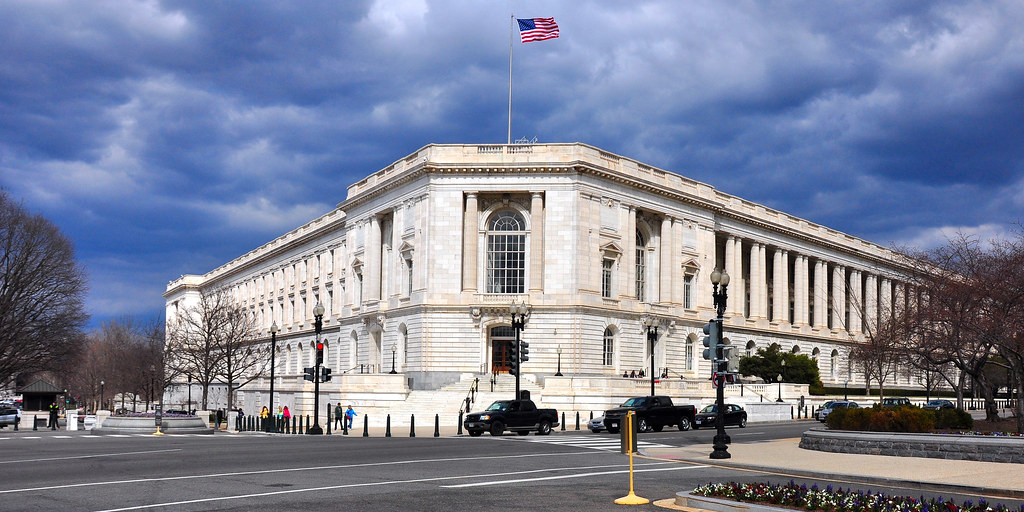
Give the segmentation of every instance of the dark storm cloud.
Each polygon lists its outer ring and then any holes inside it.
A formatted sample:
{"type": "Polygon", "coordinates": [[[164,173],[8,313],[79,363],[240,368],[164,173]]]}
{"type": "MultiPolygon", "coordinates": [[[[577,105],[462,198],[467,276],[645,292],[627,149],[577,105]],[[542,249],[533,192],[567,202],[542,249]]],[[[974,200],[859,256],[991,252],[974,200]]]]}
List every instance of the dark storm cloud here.
{"type": "Polygon", "coordinates": [[[105,0],[91,3],[26,1],[0,3],[5,30],[0,49],[0,184],[60,225],[75,240],[92,278],[89,308],[97,317],[160,312],[165,282],[184,273],[202,273],[320,215],[344,199],[347,186],[427,143],[496,143],[505,142],[510,10],[520,17],[554,16],[562,29],[559,40],[514,45],[513,138],[536,136],[542,142],[586,142],[711,184],[717,188],[879,243],[933,244],[957,227],[986,236],[999,234],[1024,214],[1021,132],[1024,121],[1024,8],[1016,2],[832,2],[516,1],[498,2],[409,0],[282,3],[105,0]]]}

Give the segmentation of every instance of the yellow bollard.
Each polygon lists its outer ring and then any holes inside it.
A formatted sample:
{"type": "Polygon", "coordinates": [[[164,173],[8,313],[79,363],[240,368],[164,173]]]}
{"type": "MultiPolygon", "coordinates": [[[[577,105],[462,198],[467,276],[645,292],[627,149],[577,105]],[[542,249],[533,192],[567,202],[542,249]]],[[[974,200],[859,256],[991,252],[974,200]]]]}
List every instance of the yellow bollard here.
{"type": "Polygon", "coordinates": [[[633,485],[633,452],[632,448],[633,424],[633,411],[627,412],[625,425],[620,426],[626,430],[626,441],[629,453],[629,492],[627,496],[615,500],[615,504],[626,505],[639,505],[648,504],[649,500],[638,496],[634,494],[633,485]]]}

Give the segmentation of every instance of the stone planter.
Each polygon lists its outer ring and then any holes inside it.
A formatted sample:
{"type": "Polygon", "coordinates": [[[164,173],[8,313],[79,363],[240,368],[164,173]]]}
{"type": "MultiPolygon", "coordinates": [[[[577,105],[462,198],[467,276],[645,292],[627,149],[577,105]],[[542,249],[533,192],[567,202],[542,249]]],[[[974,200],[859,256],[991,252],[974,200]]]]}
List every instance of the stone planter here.
{"type": "MultiPolygon", "coordinates": [[[[111,416],[102,421],[102,425],[92,428],[91,433],[95,435],[126,434],[152,434],[156,432],[155,417],[143,417],[111,416]]],[[[161,433],[169,434],[213,434],[214,430],[206,425],[204,421],[198,417],[162,417],[161,433]]]]}
{"type": "Polygon", "coordinates": [[[923,457],[956,460],[966,460],[1009,463],[1024,463],[1024,438],[962,435],[847,431],[833,431],[823,428],[812,428],[801,436],[800,448],[827,452],[914,457],[923,457]]]}

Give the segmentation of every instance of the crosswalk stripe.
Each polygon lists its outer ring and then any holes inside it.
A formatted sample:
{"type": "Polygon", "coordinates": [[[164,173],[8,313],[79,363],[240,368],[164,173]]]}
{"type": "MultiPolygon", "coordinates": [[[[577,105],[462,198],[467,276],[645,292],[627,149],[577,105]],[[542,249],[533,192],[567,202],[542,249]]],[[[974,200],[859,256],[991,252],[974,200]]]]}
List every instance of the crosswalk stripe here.
{"type": "MultiPolygon", "coordinates": [[[[582,436],[567,436],[549,437],[537,436],[539,437],[519,438],[506,438],[510,441],[539,443],[580,448],[585,448],[608,451],[620,451],[620,440],[616,439],[600,438],[596,439],[592,437],[582,436]]],[[[648,448],[667,447],[668,445],[658,443],[643,441],[637,441],[638,448],[648,448]]]]}

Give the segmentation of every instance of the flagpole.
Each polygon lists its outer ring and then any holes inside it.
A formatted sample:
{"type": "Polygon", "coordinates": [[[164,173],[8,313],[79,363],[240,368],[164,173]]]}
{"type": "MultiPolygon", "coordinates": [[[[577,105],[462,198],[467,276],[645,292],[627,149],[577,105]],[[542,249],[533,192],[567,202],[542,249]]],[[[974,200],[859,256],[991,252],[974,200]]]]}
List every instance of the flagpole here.
{"type": "Polygon", "coordinates": [[[510,19],[510,38],[509,61],[509,82],[508,105],[508,118],[507,145],[511,145],[511,126],[512,104],[512,57],[513,51],[514,31],[515,17],[513,12],[510,19]]]}

